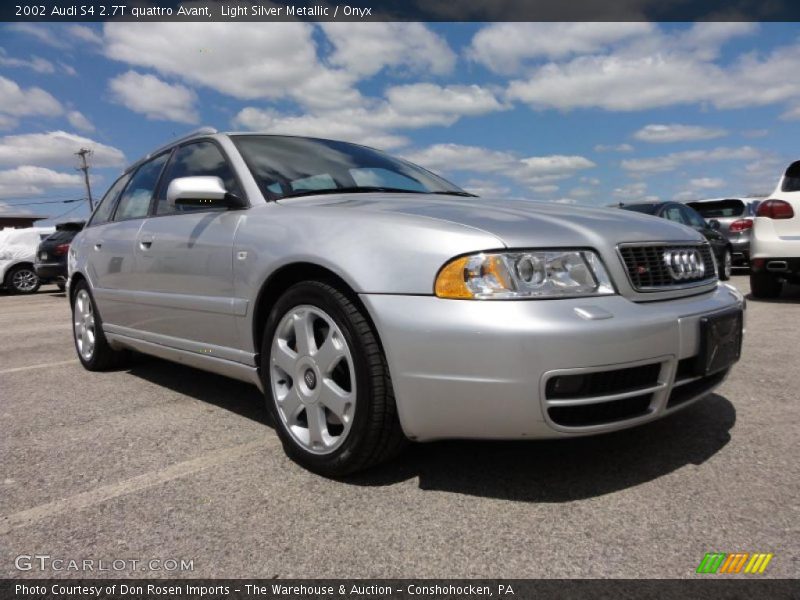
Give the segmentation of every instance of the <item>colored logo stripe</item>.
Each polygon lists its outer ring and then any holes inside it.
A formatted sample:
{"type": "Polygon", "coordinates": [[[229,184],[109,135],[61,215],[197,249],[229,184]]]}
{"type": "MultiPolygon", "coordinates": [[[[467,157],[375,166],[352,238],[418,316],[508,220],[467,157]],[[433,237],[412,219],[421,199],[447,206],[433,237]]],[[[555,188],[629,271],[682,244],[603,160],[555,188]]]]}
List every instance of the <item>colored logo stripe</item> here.
{"type": "Polygon", "coordinates": [[[723,573],[732,574],[739,574],[744,567],[744,573],[753,574],[759,574],[763,573],[774,555],[770,553],[706,553],[700,564],[697,568],[696,573],[709,574],[723,573]]]}

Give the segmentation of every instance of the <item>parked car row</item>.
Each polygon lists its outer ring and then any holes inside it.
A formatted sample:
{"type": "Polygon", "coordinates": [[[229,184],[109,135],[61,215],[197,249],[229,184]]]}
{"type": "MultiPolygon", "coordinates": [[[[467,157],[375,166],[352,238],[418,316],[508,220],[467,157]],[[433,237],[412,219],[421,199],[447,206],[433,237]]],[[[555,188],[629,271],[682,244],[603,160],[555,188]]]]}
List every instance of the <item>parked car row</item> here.
{"type": "Polygon", "coordinates": [[[3,288],[10,292],[18,294],[31,294],[36,292],[42,284],[55,283],[61,290],[65,289],[67,274],[67,256],[70,243],[83,227],[83,221],[61,223],[53,227],[36,227],[21,229],[12,228],[0,230],[0,280],[3,288]]]}

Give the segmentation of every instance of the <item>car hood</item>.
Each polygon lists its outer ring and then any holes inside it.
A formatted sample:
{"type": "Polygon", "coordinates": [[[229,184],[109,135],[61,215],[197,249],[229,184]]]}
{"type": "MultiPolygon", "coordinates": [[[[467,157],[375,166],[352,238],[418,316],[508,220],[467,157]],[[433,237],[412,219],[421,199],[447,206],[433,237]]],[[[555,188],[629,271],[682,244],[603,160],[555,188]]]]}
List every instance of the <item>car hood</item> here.
{"type": "Polygon", "coordinates": [[[687,227],[659,218],[613,208],[592,208],[566,204],[528,201],[415,194],[364,194],[319,195],[285,200],[279,203],[291,206],[338,208],[401,214],[445,221],[484,231],[497,237],[509,248],[531,247],[604,246],[627,242],[664,241],[699,241],[704,239],[699,233],[687,227]]]}

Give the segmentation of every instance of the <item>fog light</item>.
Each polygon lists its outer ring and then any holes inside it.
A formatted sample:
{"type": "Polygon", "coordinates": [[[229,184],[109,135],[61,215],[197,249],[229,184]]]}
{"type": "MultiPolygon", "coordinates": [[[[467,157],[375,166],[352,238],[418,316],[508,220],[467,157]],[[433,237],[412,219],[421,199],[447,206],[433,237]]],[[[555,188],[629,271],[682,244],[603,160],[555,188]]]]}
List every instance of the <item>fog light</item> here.
{"type": "Polygon", "coordinates": [[[548,381],[547,390],[547,396],[551,398],[557,398],[578,397],[583,390],[587,381],[587,376],[583,375],[568,375],[555,377],[548,381]]]}

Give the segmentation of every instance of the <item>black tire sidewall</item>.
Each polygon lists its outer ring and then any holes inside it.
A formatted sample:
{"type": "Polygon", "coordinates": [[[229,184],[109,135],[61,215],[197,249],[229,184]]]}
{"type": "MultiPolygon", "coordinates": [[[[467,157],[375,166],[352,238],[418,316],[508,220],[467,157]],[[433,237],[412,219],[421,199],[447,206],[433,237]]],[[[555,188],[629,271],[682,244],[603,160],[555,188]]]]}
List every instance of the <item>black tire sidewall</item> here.
{"type": "Polygon", "coordinates": [[[761,272],[751,272],[750,276],[751,294],[756,298],[772,299],[776,298],[780,295],[783,286],[780,280],[775,276],[767,272],[759,271],[761,272]]]}
{"type": "Polygon", "coordinates": [[[370,367],[365,357],[364,341],[358,333],[349,315],[337,297],[329,292],[327,286],[312,282],[302,282],[291,287],[275,304],[265,326],[261,352],[261,378],[268,410],[286,453],[294,460],[310,470],[325,475],[336,475],[350,470],[348,466],[354,461],[360,447],[364,444],[371,412],[374,389],[370,367]],[[271,380],[270,351],[275,330],[286,313],[299,305],[312,305],[324,311],[334,320],[341,330],[349,347],[353,359],[356,382],[356,396],[353,422],[347,438],[342,445],[330,454],[318,455],[308,452],[296,443],[281,420],[272,391],[271,380]]]}
{"type": "Polygon", "coordinates": [[[720,280],[725,281],[729,280],[732,273],[732,255],[731,250],[727,249],[723,251],[721,259],[720,280]],[[731,274],[726,272],[726,258],[730,257],[731,270],[731,274]]]}
{"type": "Polygon", "coordinates": [[[72,331],[73,343],[78,357],[83,366],[89,370],[100,370],[104,368],[102,357],[103,352],[109,353],[114,351],[108,345],[103,332],[102,320],[101,318],[91,290],[86,282],[80,280],[74,288],[72,304],[71,306],[72,312],[72,331]],[[78,294],[81,290],[85,290],[91,303],[95,322],[95,345],[91,360],[85,360],[78,349],[74,323],[75,319],[75,303],[78,294]]]}
{"type": "Polygon", "coordinates": [[[7,274],[6,283],[6,287],[11,290],[15,294],[24,295],[36,293],[41,286],[41,280],[35,272],[34,268],[23,265],[18,265],[11,268],[7,274]],[[22,270],[26,270],[32,272],[37,278],[37,285],[31,290],[18,290],[13,284],[13,278],[15,274],[22,270]]]}

